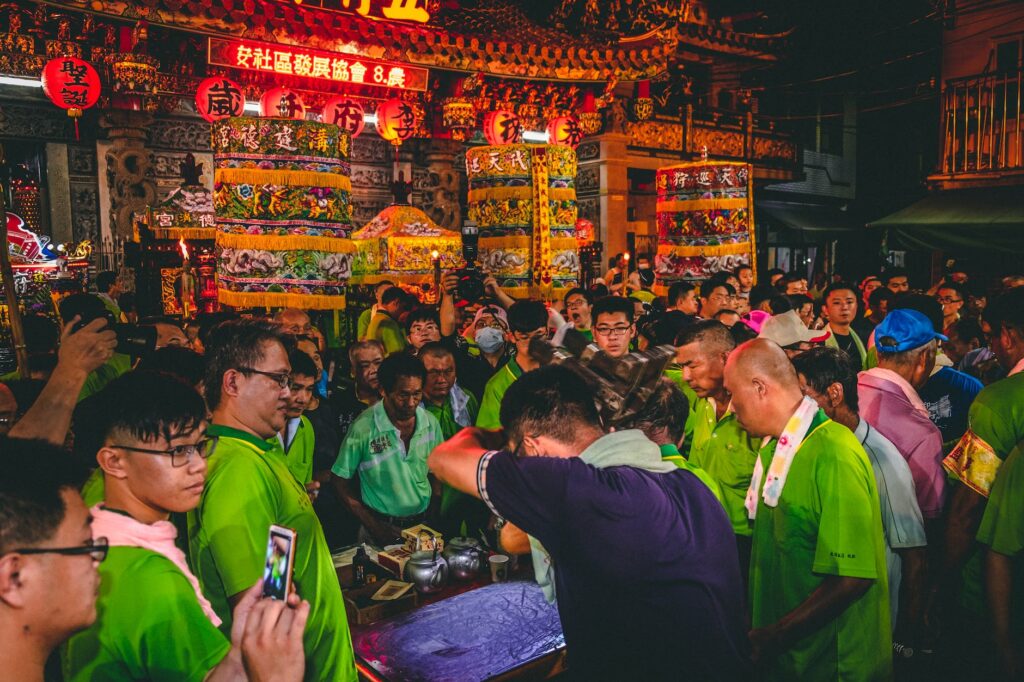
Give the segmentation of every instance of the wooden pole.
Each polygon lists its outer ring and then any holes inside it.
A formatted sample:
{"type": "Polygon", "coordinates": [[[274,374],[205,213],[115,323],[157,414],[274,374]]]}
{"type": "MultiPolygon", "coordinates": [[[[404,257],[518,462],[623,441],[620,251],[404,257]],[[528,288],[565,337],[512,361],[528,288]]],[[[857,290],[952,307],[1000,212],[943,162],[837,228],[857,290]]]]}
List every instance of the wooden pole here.
{"type": "MultiPolygon", "coordinates": [[[[0,183],[0,272],[8,310],[8,316],[11,328],[11,335],[16,358],[19,376],[24,379],[29,377],[28,357],[21,317],[19,303],[15,289],[14,277],[9,255],[5,197],[3,187],[0,183]]],[[[2,144],[0,147],[0,167],[5,167],[6,161],[2,144]]]]}

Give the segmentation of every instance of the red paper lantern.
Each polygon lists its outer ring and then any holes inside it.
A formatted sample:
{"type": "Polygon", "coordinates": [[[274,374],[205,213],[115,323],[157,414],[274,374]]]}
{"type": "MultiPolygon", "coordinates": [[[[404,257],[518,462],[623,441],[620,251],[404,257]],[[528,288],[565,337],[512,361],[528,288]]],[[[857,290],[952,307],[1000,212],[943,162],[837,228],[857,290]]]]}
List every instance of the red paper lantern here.
{"type": "Polygon", "coordinates": [[[485,115],[483,126],[483,134],[489,145],[502,145],[519,143],[522,133],[522,125],[517,114],[509,111],[492,111],[485,115]]]}
{"type": "Polygon", "coordinates": [[[263,117],[301,119],[305,118],[306,108],[299,94],[281,86],[267,91],[260,99],[260,115],[263,117]]]}
{"type": "Polygon", "coordinates": [[[224,77],[209,77],[201,82],[196,93],[196,110],[205,120],[212,122],[226,118],[241,116],[244,112],[245,100],[242,88],[234,82],[224,77]]]}
{"type": "Polygon", "coordinates": [[[360,102],[340,96],[329,99],[324,106],[322,113],[323,122],[337,125],[350,133],[351,138],[357,137],[362,131],[364,127],[364,110],[360,102]]]}
{"type": "Polygon", "coordinates": [[[558,117],[550,121],[547,127],[548,137],[548,144],[568,146],[575,149],[583,139],[584,134],[580,127],[578,120],[574,117],[558,117]]]}
{"type": "Polygon", "coordinates": [[[400,146],[403,141],[412,137],[418,128],[419,123],[413,103],[394,98],[383,102],[378,106],[376,127],[381,137],[396,146],[400,146]]]}
{"type": "Polygon", "coordinates": [[[67,56],[50,60],[43,69],[41,79],[44,92],[55,105],[66,110],[69,117],[74,119],[76,140],[79,136],[77,119],[82,115],[84,109],[94,106],[98,100],[101,90],[100,78],[96,70],[87,62],[79,58],[67,56]]]}

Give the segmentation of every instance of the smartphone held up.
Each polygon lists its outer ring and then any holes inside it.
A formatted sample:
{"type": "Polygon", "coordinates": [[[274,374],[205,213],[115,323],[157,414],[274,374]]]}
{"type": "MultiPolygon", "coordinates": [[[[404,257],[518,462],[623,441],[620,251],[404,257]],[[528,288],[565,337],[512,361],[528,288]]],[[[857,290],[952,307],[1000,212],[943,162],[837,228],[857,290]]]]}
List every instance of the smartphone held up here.
{"type": "Polygon", "coordinates": [[[296,532],[291,529],[276,525],[270,525],[263,576],[261,596],[282,601],[286,601],[291,588],[295,552],[296,532]]]}

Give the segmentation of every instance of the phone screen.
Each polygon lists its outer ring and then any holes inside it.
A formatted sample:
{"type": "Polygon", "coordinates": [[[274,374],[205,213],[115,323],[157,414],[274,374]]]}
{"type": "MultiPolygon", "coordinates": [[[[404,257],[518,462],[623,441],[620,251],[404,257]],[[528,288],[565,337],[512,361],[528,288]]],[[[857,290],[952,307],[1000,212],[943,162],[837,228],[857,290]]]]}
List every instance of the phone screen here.
{"type": "Polygon", "coordinates": [[[263,577],[262,596],[284,601],[287,597],[291,580],[295,538],[295,532],[289,529],[278,526],[270,526],[263,577]]]}

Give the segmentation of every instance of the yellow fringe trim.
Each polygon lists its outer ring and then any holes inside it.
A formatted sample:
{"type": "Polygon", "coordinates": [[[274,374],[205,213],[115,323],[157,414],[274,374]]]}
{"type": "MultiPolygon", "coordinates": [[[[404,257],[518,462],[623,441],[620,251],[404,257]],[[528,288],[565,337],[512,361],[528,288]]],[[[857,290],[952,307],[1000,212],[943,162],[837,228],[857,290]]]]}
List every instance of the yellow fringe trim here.
{"type": "Polygon", "coordinates": [[[739,243],[719,245],[695,246],[686,246],[660,245],[657,250],[658,255],[673,255],[682,257],[703,256],[711,256],[734,255],[750,253],[754,247],[751,241],[744,243],[739,243]]]}
{"type": "Polygon", "coordinates": [[[670,212],[682,212],[706,210],[741,209],[749,207],[749,200],[744,198],[734,198],[730,199],[704,199],[700,200],[658,201],[656,205],[656,211],[659,213],[670,212]]]}
{"type": "Polygon", "coordinates": [[[374,274],[353,276],[347,281],[351,285],[364,285],[377,284],[384,281],[388,281],[394,283],[413,284],[417,285],[427,283],[432,284],[434,279],[433,273],[420,273],[416,274],[404,273],[383,273],[381,274],[374,274]]]}
{"type": "Polygon", "coordinates": [[[324,187],[341,189],[348,192],[352,191],[351,180],[347,175],[309,171],[239,168],[217,168],[215,172],[215,183],[315,187],[324,187]]]}
{"type": "Polygon", "coordinates": [[[231,248],[285,251],[304,250],[337,253],[355,253],[357,249],[355,244],[349,239],[334,237],[308,236],[302,235],[266,235],[234,234],[219,231],[216,235],[216,245],[223,248],[231,248]]]}
{"type": "Polygon", "coordinates": [[[176,240],[182,238],[189,240],[211,240],[215,238],[216,234],[216,228],[152,228],[150,229],[155,239],[172,240],[176,240]]]}
{"type": "MultiPolygon", "coordinates": [[[[474,189],[468,192],[468,202],[474,202],[486,200],[532,199],[534,189],[530,186],[515,186],[513,187],[495,187],[474,189]]],[[[572,188],[549,188],[549,195],[550,199],[559,201],[576,199],[576,191],[572,188]]]]}
{"type": "Polygon", "coordinates": [[[578,250],[578,243],[575,238],[560,237],[550,239],[550,247],[552,252],[570,250],[578,250]]]}
{"type": "Polygon", "coordinates": [[[527,235],[525,236],[487,237],[481,237],[479,240],[479,248],[485,249],[530,248],[532,243],[532,237],[527,235]]]}
{"type": "Polygon", "coordinates": [[[327,295],[314,295],[272,292],[237,292],[219,289],[218,294],[219,302],[223,305],[245,308],[256,307],[270,308],[283,307],[292,307],[305,309],[328,310],[341,310],[346,308],[346,297],[342,295],[335,296],[327,295]]]}

